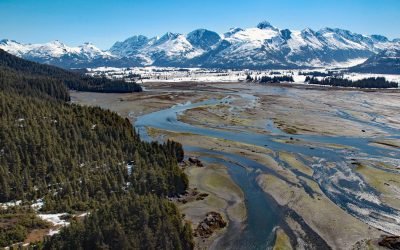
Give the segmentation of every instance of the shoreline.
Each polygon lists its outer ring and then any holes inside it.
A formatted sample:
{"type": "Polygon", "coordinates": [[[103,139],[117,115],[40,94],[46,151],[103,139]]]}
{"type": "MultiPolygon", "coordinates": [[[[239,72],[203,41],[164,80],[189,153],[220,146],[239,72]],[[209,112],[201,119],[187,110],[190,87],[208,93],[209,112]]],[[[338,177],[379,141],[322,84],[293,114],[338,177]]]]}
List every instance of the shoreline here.
{"type": "Polygon", "coordinates": [[[264,86],[266,87],[268,86],[283,87],[304,89],[319,90],[335,90],[351,91],[372,92],[395,93],[400,93],[400,88],[367,88],[345,87],[326,85],[309,84],[296,82],[266,83],[265,84],[252,82],[240,81],[147,81],[140,84],[145,86],[155,84],[164,85],[168,85],[191,84],[243,84],[264,86]]]}

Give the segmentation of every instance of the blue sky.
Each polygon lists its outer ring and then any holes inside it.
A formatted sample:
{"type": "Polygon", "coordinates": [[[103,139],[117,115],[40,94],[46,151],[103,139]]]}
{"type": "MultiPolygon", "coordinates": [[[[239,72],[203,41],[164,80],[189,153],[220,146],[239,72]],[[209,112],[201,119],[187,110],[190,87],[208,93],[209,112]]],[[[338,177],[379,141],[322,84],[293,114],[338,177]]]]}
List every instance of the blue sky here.
{"type": "Polygon", "coordinates": [[[365,34],[382,34],[394,39],[400,37],[400,0],[260,0],[199,0],[195,1],[183,0],[44,0],[0,0],[0,39],[6,38],[28,43],[39,43],[58,39],[70,45],[77,45],[87,41],[92,42],[102,49],[108,49],[116,40],[123,40],[132,35],[141,34],[148,36],[161,35],[167,31],[185,33],[197,28],[205,28],[222,33],[226,31],[231,27],[253,27],[263,20],[267,20],[279,28],[302,29],[308,27],[315,29],[326,27],[336,27],[348,29],[354,32],[365,34]]]}

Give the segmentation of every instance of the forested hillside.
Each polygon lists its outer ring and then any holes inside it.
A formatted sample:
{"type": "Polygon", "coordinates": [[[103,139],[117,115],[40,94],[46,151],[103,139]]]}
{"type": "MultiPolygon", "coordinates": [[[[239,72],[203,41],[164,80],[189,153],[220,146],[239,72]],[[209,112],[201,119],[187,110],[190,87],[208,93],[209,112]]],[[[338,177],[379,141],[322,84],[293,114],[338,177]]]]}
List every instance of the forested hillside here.
{"type": "Polygon", "coordinates": [[[12,55],[0,49],[0,71],[6,70],[8,74],[13,73],[18,76],[19,80],[26,78],[29,79],[35,79],[39,81],[43,79],[62,82],[67,88],[74,90],[94,92],[111,92],[115,93],[138,92],[143,90],[137,83],[130,83],[120,80],[111,80],[104,78],[95,78],[86,76],[59,68],[53,66],[41,64],[25,60],[12,55]]]}
{"type": "Polygon", "coordinates": [[[182,219],[175,205],[165,200],[152,195],[142,196],[130,195],[118,200],[114,200],[100,207],[98,211],[91,216],[83,223],[75,223],[44,243],[44,249],[175,249],[192,249],[192,231],[189,225],[181,223],[182,219]]]}
{"type": "Polygon", "coordinates": [[[142,142],[127,119],[123,119],[115,113],[98,108],[84,107],[64,102],[69,99],[64,79],[47,78],[39,66],[33,68],[30,74],[22,76],[16,61],[11,69],[8,64],[0,62],[0,81],[0,203],[19,199],[23,203],[17,212],[1,208],[0,219],[7,222],[0,225],[0,247],[23,240],[30,230],[44,225],[38,220],[36,227],[17,218],[25,213],[34,218],[34,212],[26,208],[37,199],[43,199],[44,203],[41,213],[52,212],[89,212],[89,216],[83,221],[77,220],[59,234],[48,239],[38,247],[48,249],[192,249],[192,233],[189,225],[185,225],[176,207],[164,198],[184,192],[188,185],[188,179],[176,162],[184,157],[182,147],[179,143],[171,142],[163,144],[142,142]]]}

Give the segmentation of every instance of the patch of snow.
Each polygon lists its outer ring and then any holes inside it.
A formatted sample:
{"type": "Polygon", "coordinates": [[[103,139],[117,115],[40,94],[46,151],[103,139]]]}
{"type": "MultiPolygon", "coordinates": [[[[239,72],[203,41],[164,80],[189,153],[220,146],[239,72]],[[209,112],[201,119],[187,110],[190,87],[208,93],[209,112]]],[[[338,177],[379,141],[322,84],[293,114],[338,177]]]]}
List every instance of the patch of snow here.
{"type": "Polygon", "coordinates": [[[39,217],[45,221],[52,223],[55,226],[68,226],[70,223],[65,220],[64,220],[59,217],[61,217],[69,214],[66,213],[59,213],[55,214],[38,214],[39,217]]]}
{"type": "Polygon", "coordinates": [[[44,203],[42,199],[37,199],[39,200],[35,200],[37,201],[31,205],[32,208],[36,210],[40,210],[44,205],[44,203]]]}
{"type": "Polygon", "coordinates": [[[89,213],[91,212],[87,212],[83,213],[77,216],[78,217],[85,217],[91,214],[89,213]]]}
{"type": "Polygon", "coordinates": [[[60,231],[60,229],[50,229],[50,230],[47,235],[50,236],[52,236],[59,233],[60,231]]]}
{"type": "Polygon", "coordinates": [[[132,170],[134,166],[133,164],[127,164],[126,167],[127,167],[128,175],[131,175],[132,171],[132,170]]]}
{"type": "Polygon", "coordinates": [[[351,59],[347,61],[343,62],[334,62],[329,65],[330,67],[341,68],[347,68],[352,67],[363,63],[369,58],[354,58],[356,59],[351,59]]]}
{"type": "Polygon", "coordinates": [[[22,201],[20,200],[16,201],[12,201],[4,203],[0,203],[0,207],[4,209],[6,209],[10,207],[18,206],[22,204],[22,201]]]}

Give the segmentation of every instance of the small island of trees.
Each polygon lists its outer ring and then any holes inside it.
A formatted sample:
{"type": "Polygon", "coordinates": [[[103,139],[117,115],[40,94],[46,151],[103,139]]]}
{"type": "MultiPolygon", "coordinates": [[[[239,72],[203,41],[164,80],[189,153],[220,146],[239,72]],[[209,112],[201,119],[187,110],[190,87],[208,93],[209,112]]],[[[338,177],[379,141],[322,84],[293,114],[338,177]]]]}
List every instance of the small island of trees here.
{"type": "Polygon", "coordinates": [[[266,76],[262,76],[259,78],[254,78],[249,75],[248,75],[246,79],[247,82],[255,82],[264,84],[265,83],[273,83],[290,82],[294,82],[294,80],[292,76],[272,76],[274,77],[266,76]]]}

